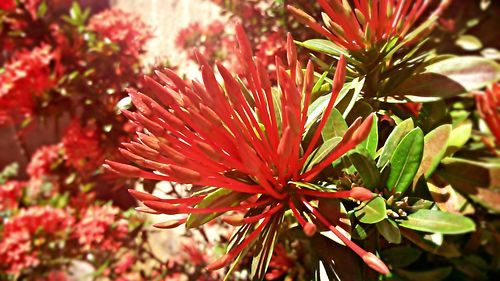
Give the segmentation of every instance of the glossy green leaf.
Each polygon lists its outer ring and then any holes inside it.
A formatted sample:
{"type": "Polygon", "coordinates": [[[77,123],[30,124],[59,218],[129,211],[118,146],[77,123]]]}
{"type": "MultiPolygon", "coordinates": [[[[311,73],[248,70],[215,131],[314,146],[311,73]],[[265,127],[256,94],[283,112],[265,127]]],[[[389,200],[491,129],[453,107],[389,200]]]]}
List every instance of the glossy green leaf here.
{"type": "Polygon", "coordinates": [[[427,178],[432,174],[439,164],[443,157],[446,150],[448,141],[450,137],[451,131],[451,124],[447,124],[440,126],[435,129],[427,134],[424,138],[424,148],[422,160],[419,168],[415,177],[418,178],[423,175],[427,178]]]}
{"type": "Polygon", "coordinates": [[[419,128],[415,128],[403,138],[395,150],[390,161],[390,172],[387,180],[386,185],[389,190],[394,190],[398,192],[404,193],[414,178],[419,168],[423,156],[424,136],[422,130],[419,128]]]}
{"type": "Polygon", "coordinates": [[[462,56],[458,57],[454,57],[439,61],[426,67],[426,69],[421,73],[413,76],[403,83],[391,94],[397,95],[446,98],[476,90],[491,84],[500,79],[500,66],[494,61],[480,57],[468,56],[462,56]]]}
{"type": "Polygon", "coordinates": [[[385,143],[380,156],[377,163],[377,167],[384,167],[390,160],[396,148],[405,135],[411,131],[414,127],[413,120],[410,118],[408,118],[395,127],[389,136],[385,143]]]}
{"type": "Polygon", "coordinates": [[[341,137],[335,137],[331,139],[330,139],[325,142],[318,148],[312,154],[306,162],[306,163],[310,163],[306,166],[308,167],[306,171],[310,169],[319,163],[324,159],[332,152],[342,139],[341,137]]]}
{"type": "Polygon", "coordinates": [[[378,222],[386,218],[386,207],[385,200],[381,197],[378,196],[373,199],[357,208],[354,213],[360,222],[369,224],[373,224],[378,222]]]}
{"type": "Polygon", "coordinates": [[[303,42],[295,41],[296,44],[311,50],[326,54],[337,57],[341,54],[348,56],[344,49],[336,45],[332,42],[330,40],[322,39],[310,39],[303,42]]]}
{"type": "Polygon", "coordinates": [[[422,253],[422,251],[416,248],[411,247],[407,246],[399,246],[397,247],[392,247],[382,251],[382,257],[384,261],[385,261],[393,267],[400,268],[408,266],[418,260],[422,253]]]}
{"type": "Polygon", "coordinates": [[[283,222],[284,216],[279,217],[277,216],[264,227],[264,228],[255,242],[256,245],[259,245],[252,254],[252,262],[250,275],[253,280],[263,280],[273,253],[273,250],[278,237],[279,231],[279,227],[283,222]]]}
{"type": "Polygon", "coordinates": [[[322,136],[325,141],[331,139],[335,137],[343,137],[344,133],[347,131],[348,127],[340,112],[335,108],[332,108],[332,111],[327,120],[324,128],[322,132],[322,136]]]}
{"type": "Polygon", "coordinates": [[[451,156],[463,146],[465,145],[470,138],[472,131],[472,124],[468,122],[467,123],[461,124],[459,125],[451,131],[450,137],[448,142],[446,151],[444,156],[451,156]]]}
{"type": "Polygon", "coordinates": [[[423,234],[425,233],[421,233],[408,229],[404,228],[400,228],[402,235],[407,239],[420,248],[435,255],[444,256],[442,257],[451,258],[461,256],[462,254],[458,248],[457,244],[449,242],[445,240],[439,245],[437,245],[433,242],[424,238],[427,236],[423,234]]]}
{"type": "Polygon", "coordinates": [[[361,177],[365,186],[366,187],[372,190],[378,186],[380,179],[380,174],[375,164],[374,160],[357,152],[356,152],[349,155],[349,158],[361,177]]]}
{"type": "Polygon", "coordinates": [[[398,244],[401,243],[401,233],[400,233],[398,225],[392,220],[388,218],[381,221],[376,224],[376,226],[380,234],[390,243],[398,244]]]}
{"type": "MultiPolygon", "coordinates": [[[[244,199],[249,197],[249,195],[241,193],[226,189],[221,188],[207,195],[201,202],[196,205],[197,208],[204,208],[209,207],[213,208],[217,207],[234,206],[239,204],[244,199]]],[[[223,213],[206,213],[204,214],[190,214],[186,222],[186,228],[193,228],[198,227],[212,220],[223,213]]]]}
{"type": "Polygon", "coordinates": [[[397,268],[406,267],[418,260],[422,254],[422,251],[416,248],[411,247],[407,246],[400,246],[396,247],[392,247],[382,251],[382,259],[392,266],[397,268]]]}
{"type": "Polygon", "coordinates": [[[464,35],[459,36],[455,43],[463,49],[467,51],[476,51],[482,48],[483,46],[481,41],[476,37],[472,35],[468,35],[464,34],[464,35]]]}
{"type": "Polygon", "coordinates": [[[460,234],[470,232],[475,230],[475,223],[471,219],[461,215],[455,214],[434,210],[429,210],[421,209],[414,213],[408,215],[406,220],[402,220],[398,221],[399,225],[403,227],[419,231],[444,234],[460,234]]]}

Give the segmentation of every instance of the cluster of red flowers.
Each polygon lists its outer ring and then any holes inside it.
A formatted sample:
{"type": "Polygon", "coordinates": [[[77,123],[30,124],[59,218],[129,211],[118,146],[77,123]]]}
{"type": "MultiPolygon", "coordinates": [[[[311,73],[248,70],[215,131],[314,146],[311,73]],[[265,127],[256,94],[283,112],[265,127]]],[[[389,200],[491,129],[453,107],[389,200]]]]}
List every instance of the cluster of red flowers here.
{"type": "Polygon", "coordinates": [[[61,142],[64,149],[64,156],[66,163],[66,165],[71,166],[81,173],[89,172],[94,170],[101,165],[103,161],[98,132],[92,125],[89,125],[82,127],[79,120],[74,120],[68,127],[64,136],[63,137],[61,142]]]}
{"type": "Polygon", "coordinates": [[[80,221],[75,226],[73,236],[78,239],[79,244],[86,250],[97,249],[101,249],[107,251],[116,251],[120,248],[122,239],[128,235],[128,225],[127,221],[119,219],[120,211],[118,208],[110,206],[92,206],[82,212],[80,221]]]}
{"type": "Polygon", "coordinates": [[[216,60],[225,60],[227,56],[231,53],[235,45],[235,43],[231,36],[229,36],[225,29],[225,25],[219,20],[215,20],[208,25],[204,26],[197,22],[192,23],[187,27],[180,30],[177,35],[175,40],[176,46],[179,50],[187,51],[186,56],[191,60],[195,60],[196,58],[192,52],[193,49],[196,49],[205,56],[210,59],[212,63],[216,60]]]}
{"type": "Polygon", "coordinates": [[[3,240],[0,243],[0,261],[2,269],[9,273],[18,273],[23,269],[35,266],[39,263],[38,254],[44,254],[41,250],[42,246],[48,242],[57,240],[57,237],[65,235],[73,224],[75,219],[65,210],[46,206],[35,206],[23,210],[17,215],[9,219],[4,225],[2,233],[3,240]]]}
{"type": "Polygon", "coordinates": [[[35,99],[43,94],[54,85],[55,80],[51,71],[50,65],[54,59],[54,55],[49,45],[44,44],[30,51],[26,50],[18,51],[4,67],[6,69],[0,75],[0,124],[8,122],[12,122],[20,119],[20,117],[29,116],[32,114],[35,106],[35,99]]]}
{"type": "MultiPolygon", "coordinates": [[[[83,9],[75,1],[59,0],[23,0],[19,1],[0,1],[0,89],[0,123],[7,123],[14,130],[24,130],[4,139],[14,139],[23,150],[23,155],[30,157],[29,161],[18,160],[25,173],[2,175],[0,189],[0,271],[8,277],[35,280],[41,276],[47,280],[61,280],[68,264],[75,260],[85,261],[96,268],[106,261],[110,269],[105,274],[112,278],[123,275],[133,261],[129,258],[113,267],[118,260],[117,252],[123,253],[143,248],[142,242],[134,240],[136,233],[146,236],[145,231],[132,233],[124,220],[125,212],[133,203],[132,199],[120,197],[118,188],[123,187],[124,181],[114,178],[112,184],[101,167],[104,157],[119,158],[115,143],[128,139],[130,125],[126,119],[116,115],[117,103],[126,96],[122,89],[127,85],[134,84],[133,79],[140,69],[140,56],[152,34],[151,29],[136,15],[111,8],[95,15],[91,13],[103,7],[102,1],[83,1],[93,9],[83,9]],[[103,196],[121,208],[109,205],[102,206],[103,196]],[[107,190],[107,195],[100,194],[101,190],[107,190]],[[115,186],[117,192],[108,192],[115,186]]],[[[138,218],[133,226],[140,230],[145,225],[138,218]]],[[[2,160],[4,164],[10,155],[2,160]]]]}
{"type": "Polygon", "coordinates": [[[43,146],[37,149],[33,155],[30,162],[27,167],[27,172],[30,177],[35,178],[40,178],[44,175],[49,175],[53,167],[52,167],[57,161],[60,157],[61,150],[59,145],[52,145],[48,146],[43,146]]]}
{"type": "Polygon", "coordinates": [[[500,83],[496,83],[487,88],[485,92],[479,92],[475,94],[476,99],[477,107],[479,113],[481,117],[486,123],[495,139],[496,145],[500,147],[500,115],[499,111],[500,105],[500,83]]]}
{"type": "Polygon", "coordinates": [[[17,208],[19,202],[18,202],[22,195],[22,191],[25,185],[25,182],[15,181],[9,181],[0,185],[0,213],[9,210],[17,208]]]}
{"type": "Polygon", "coordinates": [[[153,37],[149,27],[142,21],[138,15],[130,13],[117,9],[108,9],[92,17],[89,21],[88,28],[106,38],[119,46],[124,55],[136,58],[143,53],[147,41],[153,37]]]}
{"type": "Polygon", "coordinates": [[[16,5],[15,0],[2,0],[4,1],[0,1],[0,10],[4,10],[8,11],[16,7],[16,5]]]}
{"type": "MultiPolygon", "coordinates": [[[[324,26],[319,23],[312,17],[300,10],[292,6],[288,6],[289,11],[296,15],[297,19],[299,20],[338,45],[352,51],[361,50],[366,50],[395,38],[399,41],[403,38],[411,31],[415,24],[433,1],[428,1],[420,0],[414,1],[398,0],[394,1],[378,0],[369,2],[357,0],[354,1],[354,10],[348,2],[339,0],[328,1],[326,0],[318,0],[325,13],[322,14],[323,18],[324,26]]],[[[434,20],[451,4],[452,0],[440,0],[440,4],[431,14],[428,20],[434,20]]]]}

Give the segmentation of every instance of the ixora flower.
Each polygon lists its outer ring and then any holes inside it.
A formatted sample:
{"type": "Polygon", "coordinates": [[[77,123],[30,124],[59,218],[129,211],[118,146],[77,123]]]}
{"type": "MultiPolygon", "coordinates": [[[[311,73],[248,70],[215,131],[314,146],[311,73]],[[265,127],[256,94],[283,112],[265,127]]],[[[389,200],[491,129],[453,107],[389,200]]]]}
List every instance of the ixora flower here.
{"type": "Polygon", "coordinates": [[[346,61],[341,57],[334,76],[332,93],[325,111],[313,126],[305,126],[313,85],[314,73],[312,61],[308,63],[304,74],[301,65],[297,60],[296,51],[290,34],[287,41],[288,71],[277,58],[278,91],[272,88],[266,68],[258,58],[254,60],[249,41],[239,24],[236,33],[240,48],[238,55],[245,70],[241,80],[232,76],[222,64],[216,65],[224,83],[224,88],[217,81],[213,71],[204,58],[198,55],[204,84],[197,81],[188,84],[168,69],[157,74],[163,85],[145,76],[145,84],[149,92],[162,102],[165,108],[151,98],[134,90],[129,91],[137,112],[122,111],[127,117],[148,130],[144,133],[138,132],[138,140],[123,144],[121,151],[125,157],[143,168],[107,160],[107,168],[125,176],[186,183],[206,187],[188,198],[162,199],[149,194],[132,190],[130,192],[147,206],[138,208],[144,212],[170,214],[189,214],[187,218],[156,224],[159,228],[176,227],[186,222],[190,226],[205,223],[224,213],[231,212],[222,219],[229,224],[241,226],[239,235],[233,236],[229,252],[206,268],[212,270],[224,267],[238,256],[246,253],[254,245],[272,252],[273,243],[254,243],[272,240],[283,226],[286,215],[292,214],[308,236],[314,235],[318,226],[326,227],[363,259],[366,264],[383,274],[389,273],[386,265],[373,254],[362,249],[341,233],[317,208],[317,199],[344,198],[359,200],[370,200],[374,195],[368,190],[360,186],[345,190],[321,188],[312,188],[307,184],[314,183],[320,173],[334,161],[356,146],[368,136],[374,117],[369,115],[363,122],[361,116],[354,121],[336,147],[314,164],[309,163],[310,157],[314,155],[324,127],[344,82],[346,61]]]}
{"type": "Polygon", "coordinates": [[[500,114],[498,110],[500,107],[500,83],[496,83],[487,88],[485,92],[476,92],[475,95],[477,106],[478,111],[482,119],[485,121],[494,137],[495,137],[495,142],[497,146],[500,146],[500,114]]]}
{"type": "MultiPolygon", "coordinates": [[[[406,37],[428,8],[432,4],[433,0],[418,0],[414,1],[400,0],[380,0],[366,1],[354,0],[354,10],[348,1],[336,0],[319,0],[317,1],[324,11],[323,16],[324,27],[313,18],[304,12],[292,6],[287,7],[300,21],[324,36],[336,44],[350,51],[366,50],[397,37],[397,44],[406,37]]],[[[452,0],[440,0],[438,6],[430,14],[428,22],[436,18],[451,4],[452,0]]],[[[414,30],[421,34],[427,25],[422,24],[414,30]]]]}

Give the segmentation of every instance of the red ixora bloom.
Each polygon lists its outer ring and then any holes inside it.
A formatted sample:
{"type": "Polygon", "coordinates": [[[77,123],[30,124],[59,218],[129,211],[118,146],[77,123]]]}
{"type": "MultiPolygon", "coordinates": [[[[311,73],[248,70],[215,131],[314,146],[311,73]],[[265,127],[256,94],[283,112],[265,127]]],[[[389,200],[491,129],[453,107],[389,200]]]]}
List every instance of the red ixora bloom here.
{"type": "Polygon", "coordinates": [[[23,50],[16,53],[4,67],[5,70],[0,74],[0,124],[14,121],[16,114],[29,115],[32,113],[34,106],[34,98],[41,95],[48,89],[53,86],[55,80],[51,76],[50,64],[54,57],[49,45],[44,44],[39,47],[35,48],[31,51],[23,50]]]}
{"type": "Polygon", "coordinates": [[[71,166],[80,172],[86,172],[93,171],[94,168],[102,164],[103,158],[102,152],[99,146],[99,138],[97,129],[90,124],[84,127],[81,126],[79,120],[74,120],[67,129],[62,140],[62,144],[64,148],[64,155],[67,165],[71,166]]]}
{"type": "Polygon", "coordinates": [[[119,249],[122,244],[122,240],[128,233],[127,221],[121,219],[119,215],[119,209],[112,206],[92,206],[85,210],[82,214],[81,220],[75,225],[73,232],[73,236],[78,239],[78,242],[87,250],[98,248],[108,251],[115,251],[119,249]]]}
{"type": "Polygon", "coordinates": [[[30,177],[35,178],[39,178],[44,175],[50,174],[52,167],[56,162],[59,159],[61,147],[58,145],[52,145],[48,146],[43,146],[37,149],[33,155],[27,167],[27,172],[30,177]]]}
{"type": "MultiPolygon", "coordinates": [[[[23,210],[17,215],[9,218],[4,225],[3,232],[1,233],[2,239],[0,242],[0,270],[15,274],[25,269],[38,265],[39,261],[37,256],[40,245],[36,245],[32,242],[34,238],[41,236],[54,236],[67,231],[73,225],[74,219],[66,210],[54,208],[49,206],[35,206],[23,210]]],[[[54,239],[46,238],[44,241],[49,241],[54,239]]]]}
{"type": "Polygon", "coordinates": [[[0,3],[0,10],[10,11],[12,9],[16,7],[16,3],[15,0],[1,0],[0,3]]]}
{"type": "MultiPolygon", "coordinates": [[[[384,274],[388,273],[387,266],[373,254],[362,249],[337,230],[311,201],[328,198],[352,198],[356,200],[368,200],[374,196],[370,191],[362,187],[356,187],[348,190],[310,189],[305,186],[312,181],[328,166],[366,138],[372,125],[373,116],[368,116],[363,122],[361,116],[351,125],[338,145],[317,164],[309,165],[307,159],[314,153],[324,127],[345,80],[346,62],[341,56],[334,78],[332,93],[324,113],[318,120],[311,138],[307,144],[301,143],[307,129],[306,122],[313,84],[314,73],[312,61],[308,63],[304,75],[291,36],[287,39],[287,57],[290,73],[277,58],[277,71],[279,94],[273,92],[266,67],[258,58],[254,59],[250,44],[240,24],[236,29],[240,50],[237,54],[246,71],[242,76],[248,87],[236,80],[223,65],[217,63],[217,68],[224,82],[224,88],[217,81],[213,71],[204,58],[198,55],[204,84],[197,81],[188,84],[170,70],[156,73],[163,85],[145,76],[145,85],[166,107],[161,106],[151,98],[136,91],[129,91],[137,112],[122,111],[126,116],[147,129],[146,133],[138,132],[138,140],[123,144],[122,154],[128,159],[143,167],[142,169],[131,165],[107,161],[107,168],[128,177],[140,177],[206,186],[205,192],[188,198],[172,199],[161,199],[149,194],[131,190],[132,194],[148,207],[139,209],[147,212],[169,214],[191,214],[240,212],[223,218],[224,222],[249,228],[246,235],[237,239],[230,251],[207,268],[218,269],[228,264],[258,237],[269,230],[270,225],[282,225],[286,210],[291,210],[306,234],[312,236],[316,231],[316,224],[324,225],[336,235],[371,267],[384,274]],[[195,207],[214,189],[235,195],[236,202],[217,202],[217,206],[195,207]]],[[[185,219],[156,224],[160,228],[169,228],[185,223],[185,219]]]]}
{"type": "Polygon", "coordinates": [[[485,121],[494,137],[495,137],[495,142],[497,146],[500,146],[500,115],[499,111],[500,105],[500,83],[496,83],[487,88],[485,92],[477,92],[475,95],[477,106],[478,111],[482,119],[485,121]]]}
{"type": "Polygon", "coordinates": [[[0,213],[5,211],[11,209],[17,208],[19,202],[18,202],[22,195],[23,188],[26,186],[26,182],[14,181],[8,181],[5,183],[0,185],[0,213]]]}
{"type": "Polygon", "coordinates": [[[138,56],[144,52],[144,47],[148,40],[152,38],[152,32],[149,26],[143,22],[139,15],[122,11],[118,9],[108,9],[92,17],[89,21],[88,28],[93,31],[108,39],[112,42],[119,45],[123,53],[134,58],[138,58],[138,56]]]}
{"type": "MultiPolygon", "coordinates": [[[[371,48],[375,45],[386,42],[394,38],[399,38],[398,41],[408,35],[412,28],[433,1],[434,0],[375,0],[371,1],[359,0],[354,0],[354,10],[348,1],[338,0],[317,0],[325,13],[322,14],[323,17],[324,27],[313,18],[301,10],[291,6],[287,7],[289,11],[296,15],[297,19],[338,45],[352,51],[359,50],[366,50],[371,48]]],[[[439,4],[435,10],[434,9],[427,20],[433,19],[438,16],[451,4],[452,0],[439,0],[439,4]]]]}

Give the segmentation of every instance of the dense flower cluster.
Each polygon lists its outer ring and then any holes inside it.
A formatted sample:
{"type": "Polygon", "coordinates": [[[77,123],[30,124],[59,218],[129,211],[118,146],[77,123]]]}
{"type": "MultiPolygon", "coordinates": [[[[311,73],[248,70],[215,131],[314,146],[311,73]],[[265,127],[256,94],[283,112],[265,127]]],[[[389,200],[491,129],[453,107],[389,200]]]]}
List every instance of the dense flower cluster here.
{"type": "Polygon", "coordinates": [[[153,36],[148,26],[142,21],[138,15],[130,13],[117,9],[110,9],[93,16],[89,21],[88,28],[93,31],[108,39],[119,46],[124,55],[130,56],[136,58],[144,52],[144,47],[149,39],[153,36]]]}
{"type": "MultiPolygon", "coordinates": [[[[322,14],[323,18],[324,26],[319,23],[312,17],[300,10],[292,6],[288,6],[289,11],[295,14],[299,20],[338,45],[352,51],[362,50],[366,50],[395,38],[400,42],[409,33],[425,11],[433,1],[408,1],[402,0],[392,1],[378,0],[369,2],[356,0],[353,8],[348,2],[337,0],[332,1],[322,0],[318,0],[325,13],[322,14]]],[[[450,4],[452,0],[441,0],[439,5],[431,14],[428,20],[434,21],[450,4]]]]}
{"type": "Polygon", "coordinates": [[[494,137],[495,137],[496,146],[500,146],[500,115],[499,111],[500,105],[500,83],[496,83],[487,88],[485,92],[480,92],[475,94],[477,104],[477,108],[481,118],[485,121],[494,137]]]}
{"type": "Polygon", "coordinates": [[[35,178],[39,178],[50,173],[53,167],[52,167],[57,161],[60,157],[60,150],[61,150],[59,145],[52,145],[48,146],[43,146],[37,149],[33,155],[30,162],[27,167],[27,172],[30,177],[35,178]]]}
{"type": "Polygon", "coordinates": [[[187,56],[189,60],[197,60],[191,50],[196,49],[207,58],[209,58],[211,63],[215,62],[217,60],[227,60],[228,55],[231,53],[235,45],[235,43],[231,36],[229,36],[225,29],[225,25],[219,20],[215,20],[208,25],[204,26],[197,22],[192,23],[187,27],[180,30],[177,35],[175,41],[176,46],[179,50],[188,51],[187,56]]]}
{"type": "Polygon", "coordinates": [[[54,78],[51,73],[50,64],[54,60],[54,56],[49,45],[43,45],[32,50],[22,50],[17,52],[4,67],[6,69],[0,75],[0,124],[10,121],[18,120],[21,116],[16,116],[19,114],[26,116],[32,115],[35,105],[35,98],[45,93],[48,89],[54,85],[54,78]]]}
{"type": "Polygon", "coordinates": [[[35,206],[27,209],[23,209],[19,214],[9,219],[4,225],[2,232],[2,241],[0,241],[0,256],[1,268],[7,272],[12,273],[18,273],[25,268],[35,266],[40,262],[37,256],[46,239],[50,241],[56,240],[58,236],[65,234],[74,223],[74,219],[67,211],[47,206],[35,206]]]}
{"type": "Polygon", "coordinates": [[[79,120],[75,120],[68,127],[65,134],[62,139],[62,145],[64,149],[64,155],[67,165],[71,166],[81,173],[92,171],[101,164],[103,160],[98,137],[98,131],[91,125],[82,127],[79,120]]]}
{"type": "Polygon", "coordinates": [[[9,210],[17,208],[19,202],[18,202],[22,195],[23,189],[26,183],[18,181],[9,181],[0,185],[0,213],[9,210]]]}
{"type": "Polygon", "coordinates": [[[75,225],[73,234],[78,240],[79,244],[87,250],[100,249],[108,251],[116,251],[121,245],[121,241],[128,233],[128,223],[124,220],[119,220],[120,209],[110,206],[91,206],[81,214],[81,220],[75,225]]]}
{"type": "Polygon", "coordinates": [[[16,7],[16,3],[15,0],[4,0],[0,2],[0,10],[5,10],[7,11],[12,9],[16,7]]]}

